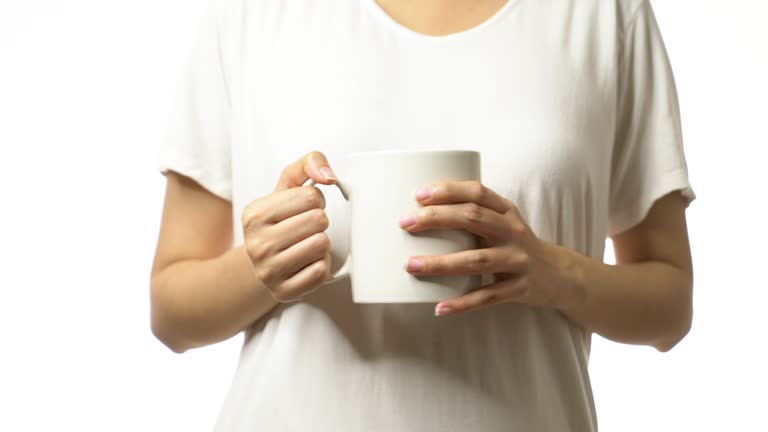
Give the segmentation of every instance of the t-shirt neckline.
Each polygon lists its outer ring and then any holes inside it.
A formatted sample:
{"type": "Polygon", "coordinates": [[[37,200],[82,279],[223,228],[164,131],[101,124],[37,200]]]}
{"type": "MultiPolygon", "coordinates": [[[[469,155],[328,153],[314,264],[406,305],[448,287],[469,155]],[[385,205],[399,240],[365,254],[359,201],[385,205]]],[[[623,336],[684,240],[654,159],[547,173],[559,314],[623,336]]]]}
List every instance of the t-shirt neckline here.
{"type": "Polygon", "coordinates": [[[427,41],[443,41],[454,40],[468,37],[474,34],[479,33],[487,29],[506,15],[507,15],[519,0],[509,0],[498,10],[491,16],[484,21],[477,25],[464,30],[443,35],[431,35],[419,32],[407,27],[396,20],[386,12],[376,0],[362,0],[382,22],[396,32],[405,36],[419,39],[427,41]]]}

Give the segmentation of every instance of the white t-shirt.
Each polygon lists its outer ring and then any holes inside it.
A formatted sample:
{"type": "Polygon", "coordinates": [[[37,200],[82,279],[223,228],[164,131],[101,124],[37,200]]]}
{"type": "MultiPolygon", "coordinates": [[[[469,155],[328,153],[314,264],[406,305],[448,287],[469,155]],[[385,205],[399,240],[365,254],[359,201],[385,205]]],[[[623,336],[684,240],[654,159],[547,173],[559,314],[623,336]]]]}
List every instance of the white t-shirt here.
{"type": "MultiPolygon", "coordinates": [[[[271,193],[283,167],[309,151],[322,150],[339,176],[345,177],[344,154],[354,151],[394,149],[453,148],[481,151],[483,183],[515,203],[538,237],[602,260],[606,236],[626,230],[641,221],[656,198],[679,189],[689,202],[696,198],[690,186],[683,149],[677,96],[670,64],[649,2],[642,0],[510,0],[497,14],[476,28],[446,36],[424,36],[397,23],[372,0],[212,0],[180,78],[176,101],[158,159],[160,170],[170,169],[193,178],[212,193],[232,202],[237,244],[243,242],[239,214],[250,200],[271,193]]],[[[217,431],[544,431],[595,431],[597,425],[587,366],[591,334],[555,310],[510,303],[456,316],[433,317],[433,304],[353,304],[348,280],[316,291],[300,303],[281,304],[247,330],[240,361],[217,425],[217,431]]],[[[348,208],[335,189],[325,188],[335,265],[349,248],[348,208]]]]}

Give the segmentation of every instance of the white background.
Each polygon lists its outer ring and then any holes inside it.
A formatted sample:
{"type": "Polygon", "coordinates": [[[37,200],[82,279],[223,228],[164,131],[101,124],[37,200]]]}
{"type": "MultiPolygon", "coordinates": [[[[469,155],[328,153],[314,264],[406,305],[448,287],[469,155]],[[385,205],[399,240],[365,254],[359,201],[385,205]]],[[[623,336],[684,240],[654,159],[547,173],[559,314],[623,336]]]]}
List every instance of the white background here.
{"type": "MultiPolygon", "coordinates": [[[[0,0],[0,336],[0,431],[94,430],[107,431],[210,431],[237,362],[240,338],[177,356],[156,341],[149,330],[148,280],[163,198],[164,178],[154,170],[155,147],[161,137],[172,95],[171,90],[206,0],[136,0],[129,2],[86,0],[0,0]]],[[[590,366],[601,431],[768,430],[768,358],[766,354],[767,246],[765,201],[768,135],[768,17],[766,3],[758,0],[678,0],[653,2],[675,71],[681,103],[687,159],[692,183],[698,198],[687,211],[695,266],[695,320],[689,336],[669,353],[661,354],[651,348],[620,345],[595,337],[590,366]]]]}

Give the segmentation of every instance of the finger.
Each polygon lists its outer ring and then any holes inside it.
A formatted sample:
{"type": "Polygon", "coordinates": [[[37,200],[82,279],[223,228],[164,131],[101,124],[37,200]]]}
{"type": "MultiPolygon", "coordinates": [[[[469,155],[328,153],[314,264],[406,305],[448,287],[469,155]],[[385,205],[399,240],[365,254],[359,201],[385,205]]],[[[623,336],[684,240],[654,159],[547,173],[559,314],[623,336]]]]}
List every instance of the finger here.
{"type": "Polygon", "coordinates": [[[503,248],[488,248],[486,249],[477,249],[442,255],[426,256],[414,256],[409,258],[406,264],[406,270],[410,273],[416,275],[458,275],[492,273],[520,273],[525,271],[527,266],[527,256],[521,253],[515,253],[503,248]]]}
{"type": "Polygon", "coordinates": [[[416,193],[416,197],[419,202],[425,205],[462,203],[469,202],[491,209],[499,213],[505,213],[512,207],[512,203],[478,181],[458,181],[456,182],[439,182],[422,186],[416,193]]]}
{"type": "Polygon", "coordinates": [[[286,219],[313,209],[321,209],[325,208],[325,199],[322,193],[317,187],[311,186],[304,186],[276,192],[265,197],[254,201],[245,207],[242,214],[242,223],[244,228],[249,229],[253,226],[260,224],[272,224],[280,222],[286,219]]]}
{"type": "Polygon", "coordinates": [[[329,270],[329,262],[325,259],[320,259],[309,264],[301,269],[289,278],[283,281],[271,289],[272,294],[275,299],[281,302],[297,301],[301,300],[304,296],[318,288],[323,281],[327,278],[329,270]]]}
{"type": "Polygon", "coordinates": [[[280,292],[284,289],[290,292],[291,301],[302,301],[307,294],[310,293],[320,286],[322,282],[328,279],[331,266],[331,256],[329,251],[323,259],[310,264],[284,280],[276,288],[277,292],[280,292]],[[318,269],[319,273],[316,278],[311,278],[307,280],[303,280],[299,274],[310,266],[315,265],[323,267],[319,262],[325,262],[325,268],[318,269]]]}
{"type": "Polygon", "coordinates": [[[330,241],[325,233],[317,233],[289,247],[273,256],[269,263],[272,268],[272,273],[273,277],[271,282],[275,282],[282,279],[287,279],[307,265],[324,257],[330,250],[330,241]]]}
{"type": "Polygon", "coordinates": [[[435,314],[441,316],[475,310],[496,304],[518,300],[525,295],[527,288],[526,278],[522,277],[513,277],[502,282],[493,283],[479,288],[459,297],[442,301],[436,305],[435,314]]]}
{"type": "Polygon", "coordinates": [[[324,184],[332,184],[336,181],[336,177],[329,164],[324,154],[318,151],[314,151],[305,155],[301,158],[286,167],[283,171],[275,189],[276,191],[288,189],[301,186],[309,179],[324,184]]]}
{"type": "Polygon", "coordinates": [[[327,215],[323,209],[311,209],[304,212],[286,219],[270,227],[266,231],[266,241],[271,242],[276,251],[282,251],[290,246],[315,234],[325,231],[329,225],[329,221],[327,215]]]}
{"type": "Polygon", "coordinates": [[[501,238],[506,236],[508,229],[508,223],[503,215],[492,210],[474,203],[463,203],[461,204],[431,205],[418,210],[413,214],[402,217],[400,221],[400,226],[410,232],[418,232],[430,229],[440,228],[447,229],[462,229],[485,238],[501,238]]]}

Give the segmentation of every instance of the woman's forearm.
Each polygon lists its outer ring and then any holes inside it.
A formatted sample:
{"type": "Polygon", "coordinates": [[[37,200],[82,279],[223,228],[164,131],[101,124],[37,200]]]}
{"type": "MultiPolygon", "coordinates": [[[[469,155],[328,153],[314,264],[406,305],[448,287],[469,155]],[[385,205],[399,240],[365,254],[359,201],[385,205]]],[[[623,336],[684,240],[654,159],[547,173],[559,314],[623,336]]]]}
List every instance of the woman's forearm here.
{"type": "Polygon", "coordinates": [[[588,329],[614,341],[632,344],[650,345],[661,351],[668,351],[684,337],[690,328],[692,316],[692,274],[662,261],[649,261],[629,264],[611,265],[560,246],[552,245],[564,256],[565,272],[577,287],[578,295],[560,309],[566,316],[588,329]]]}
{"type": "Polygon", "coordinates": [[[213,259],[201,260],[185,260],[173,263],[155,274],[152,280],[152,329],[159,339],[175,352],[182,352],[189,349],[215,343],[232,337],[261,317],[277,305],[269,290],[255,277],[250,259],[241,245],[213,259]]]}

